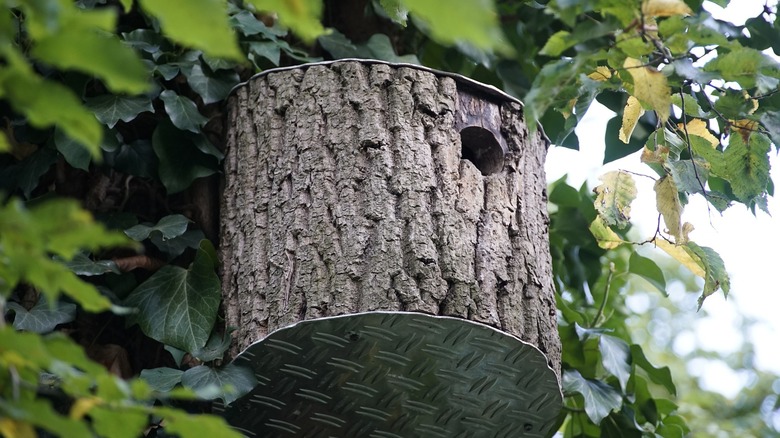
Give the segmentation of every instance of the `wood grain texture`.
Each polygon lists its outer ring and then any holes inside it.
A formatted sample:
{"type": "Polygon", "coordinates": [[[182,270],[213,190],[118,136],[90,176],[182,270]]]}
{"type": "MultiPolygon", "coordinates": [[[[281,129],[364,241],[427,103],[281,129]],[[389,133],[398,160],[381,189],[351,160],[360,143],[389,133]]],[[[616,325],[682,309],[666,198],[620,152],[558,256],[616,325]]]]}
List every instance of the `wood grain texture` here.
{"type": "Polygon", "coordinates": [[[221,199],[221,240],[223,287],[227,325],[237,327],[233,354],[274,330],[303,319],[376,310],[400,310],[461,317],[486,323],[538,346],[548,357],[554,370],[560,371],[560,352],[549,250],[544,168],[546,144],[539,134],[529,135],[519,104],[493,100],[480,104],[499,116],[500,128],[493,117],[483,128],[501,133],[500,145],[506,149],[501,169],[485,176],[470,160],[462,159],[460,99],[465,92],[450,78],[407,67],[345,62],[284,71],[257,77],[230,97],[224,186],[221,199]]]}

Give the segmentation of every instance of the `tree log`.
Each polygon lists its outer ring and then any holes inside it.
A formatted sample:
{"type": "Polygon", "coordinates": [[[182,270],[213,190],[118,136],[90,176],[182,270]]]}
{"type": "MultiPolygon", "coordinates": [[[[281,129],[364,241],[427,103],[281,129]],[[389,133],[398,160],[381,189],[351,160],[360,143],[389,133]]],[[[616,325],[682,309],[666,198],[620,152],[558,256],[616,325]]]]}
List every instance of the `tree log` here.
{"type": "Polygon", "coordinates": [[[455,77],[408,65],[353,61],[317,64],[261,74],[235,90],[228,103],[225,180],[221,203],[221,256],[226,325],[238,328],[234,335],[233,355],[272,331],[301,320],[370,311],[410,311],[458,317],[488,324],[538,347],[547,356],[550,366],[560,375],[560,352],[549,248],[544,165],[547,143],[540,131],[530,134],[519,102],[455,77]]]}

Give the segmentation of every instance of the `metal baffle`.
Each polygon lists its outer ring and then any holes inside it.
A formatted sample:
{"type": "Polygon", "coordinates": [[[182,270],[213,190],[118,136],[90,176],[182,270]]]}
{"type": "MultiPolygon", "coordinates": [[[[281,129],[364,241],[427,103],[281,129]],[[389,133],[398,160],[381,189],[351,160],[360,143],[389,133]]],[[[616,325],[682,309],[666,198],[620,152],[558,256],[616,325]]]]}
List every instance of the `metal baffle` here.
{"type": "Polygon", "coordinates": [[[555,372],[548,366],[546,357],[536,347],[486,325],[456,318],[431,316],[419,313],[371,312],[303,321],[277,331],[249,347],[235,359],[234,364],[252,369],[259,383],[252,391],[219,411],[233,427],[248,437],[356,437],[382,438],[435,437],[544,437],[549,435],[562,406],[562,397],[555,372]]]}

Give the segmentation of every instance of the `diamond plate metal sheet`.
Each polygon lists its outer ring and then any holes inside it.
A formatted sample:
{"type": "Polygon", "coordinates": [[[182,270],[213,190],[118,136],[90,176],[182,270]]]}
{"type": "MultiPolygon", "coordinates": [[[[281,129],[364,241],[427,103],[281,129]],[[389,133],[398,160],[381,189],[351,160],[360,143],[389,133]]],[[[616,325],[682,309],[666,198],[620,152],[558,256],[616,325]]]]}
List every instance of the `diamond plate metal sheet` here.
{"type": "Polygon", "coordinates": [[[226,407],[217,408],[233,427],[248,437],[334,437],[399,438],[418,437],[448,438],[494,437],[499,438],[548,436],[562,405],[562,397],[555,373],[548,366],[545,356],[536,347],[485,325],[461,319],[400,312],[372,312],[304,321],[277,331],[249,347],[236,358],[235,363],[252,369],[260,383],[249,393],[226,407]]]}

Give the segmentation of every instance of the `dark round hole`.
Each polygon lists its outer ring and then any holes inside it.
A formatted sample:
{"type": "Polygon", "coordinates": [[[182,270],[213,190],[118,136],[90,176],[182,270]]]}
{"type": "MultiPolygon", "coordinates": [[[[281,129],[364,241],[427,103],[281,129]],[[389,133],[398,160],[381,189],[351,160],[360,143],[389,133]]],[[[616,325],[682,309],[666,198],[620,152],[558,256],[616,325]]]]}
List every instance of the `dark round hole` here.
{"type": "Polygon", "coordinates": [[[503,167],[504,153],[499,143],[492,132],[484,128],[476,126],[469,126],[460,131],[462,150],[462,159],[466,159],[472,162],[483,175],[487,175],[501,171],[503,167]]]}
{"type": "Polygon", "coordinates": [[[533,427],[532,424],[528,423],[525,423],[523,427],[525,432],[529,432],[532,431],[533,427]]]}

